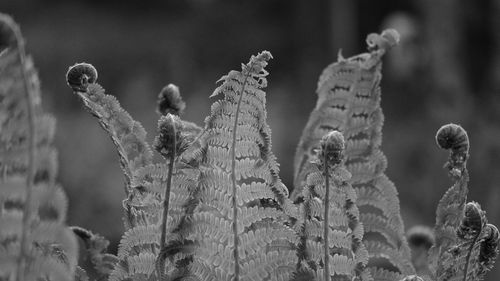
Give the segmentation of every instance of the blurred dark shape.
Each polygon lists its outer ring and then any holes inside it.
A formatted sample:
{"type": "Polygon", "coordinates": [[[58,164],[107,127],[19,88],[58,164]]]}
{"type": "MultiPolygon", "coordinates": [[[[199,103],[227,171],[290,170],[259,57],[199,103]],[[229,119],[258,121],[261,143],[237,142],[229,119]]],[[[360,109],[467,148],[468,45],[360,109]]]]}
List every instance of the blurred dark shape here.
{"type": "Polygon", "coordinates": [[[408,242],[412,252],[412,262],[418,275],[430,275],[431,272],[428,266],[428,252],[429,250],[435,242],[435,238],[434,236],[433,229],[429,227],[420,225],[416,225],[409,229],[406,234],[408,242]]]}
{"type": "Polygon", "coordinates": [[[4,21],[0,21],[0,52],[7,48],[16,44],[16,38],[14,33],[11,27],[7,25],[4,21]]]}
{"type": "Polygon", "coordinates": [[[382,28],[394,28],[400,35],[400,41],[398,47],[391,50],[387,55],[387,64],[388,68],[391,72],[390,75],[395,79],[402,80],[413,79],[413,76],[422,63],[421,56],[421,49],[417,41],[419,36],[421,36],[418,25],[413,15],[399,11],[389,15],[382,24],[382,28]]]}
{"type": "Polygon", "coordinates": [[[171,114],[179,116],[183,113],[186,106],[185,102],[183,101],[177,86],[173,84],[169,84],[163,88],[158,96],[157,107],[157,113],[164,115],[171,114]]]}

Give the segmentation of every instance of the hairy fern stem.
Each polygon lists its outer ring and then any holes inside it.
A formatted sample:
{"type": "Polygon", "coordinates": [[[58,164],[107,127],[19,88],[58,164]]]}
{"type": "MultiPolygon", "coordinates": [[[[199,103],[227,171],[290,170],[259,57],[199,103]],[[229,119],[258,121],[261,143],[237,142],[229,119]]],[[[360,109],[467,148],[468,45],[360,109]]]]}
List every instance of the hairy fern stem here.
{"type": "Polygon", "coordinates": [[[158,258],[159,268],[158,277],[161,281],[164,271],[166,254],[165,256],[166,244],[166,237],[168,216],[170,196],[171,190],[173,170],[177,152],[177,140],[175,136],[177,136],[176,126],[172,126],[173,131],[172,146],[172,152],[170,155],[167,180],[167,185],[165,191],[163,205],[163,214],[161,226],[160,251],[158,258]]]}
{"type": "Polygon", "coordinates": [[[324,244],[323,242],[324,250],[324,280],[330,280],[329,263],[329,241],[328,237],[329,233],[329,201],[330,197],[329,182],[328,158],[328,152],[325,152],[323,161],[324,165],[325,187],[324,213],[323,228],[324,226],[324,244]]]}

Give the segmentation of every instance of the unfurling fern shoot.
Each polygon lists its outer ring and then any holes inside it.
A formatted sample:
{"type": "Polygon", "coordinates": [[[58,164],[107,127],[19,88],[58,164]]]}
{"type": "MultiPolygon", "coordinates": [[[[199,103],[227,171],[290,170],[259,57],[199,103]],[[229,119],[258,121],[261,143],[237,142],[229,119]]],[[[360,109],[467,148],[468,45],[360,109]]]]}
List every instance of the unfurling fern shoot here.
{"type": "Polygon", "coordinates": [[[449,170],[449,174],[454,181],[454,185],[448,189],[437,206],[435,230],[436,242],[429,252],[430,266],[432,277],[437,280],[450,281],[469,281],[482,280],[486,272],[491,269],[498,252],[498,231],[495,226],[488,224],[485,214],[478,203],[472,202],[466,203],[468,191],[467,185],[469,178],[466,164],[469,157],[469,140],[466,132],[461,126],[454,124],[448,124],[441,127],[436,134],[436,142],[441,148],[450,150],[450,155],[445,167],[449,170]]]}
{"type": "Polygon", "coordinates": [[[467,134],[465,130],[459,125],[454,124],[450,123],[441,127],[437,132],[436,137],[436,142],[441,148],[450,150],[450,155],[449,160],[445,166],[450,170],[450,174],[455,177],[460,178],[462,175],[466,167],[466,162],[469,156],[469,139],[467,134]]]}
{"type": "Polygon", "coordinates": [[[93,65],[86,63],[77,63],[68,69],[66,76],[68,85],[75,91],[86,92],[87,88],[90,83],[95,83],[97,79],[98,75],[97,71],[93,65]]]}
{"type": "Polygon", "coordinates": [[[299,253],[300,261],[295,280],[373,280],[365,268],[368,261],[368,254],[362,242],[363,236],[363,227],[359,220],[359,212],[356,205],[356,194],[349,182],[352,175],[345,169],[343,155],[345,147],[345,143],[342,133],[335,131],[329,133],[322,138],[315,163],[316,170],[307,175],[306,186],[302,193],[303,202],[301,206],[301,242],[299,253]]]}
{"type": "Polygon", "coordinates": [[[157,106],[157,113],[162,115],[166,115],[169,113],[178,116],[182,114],[186,106],[185,102],[183,101],[179,91],[179,88],[173,84],[169,84],[163,88],[160,93],[158,97],[157,106]]]}
{"type": "Polygon", "coordinates": [[[182,134],[182,124],[180,120],[177,116],[167,113],[166,116],[162,116],[158,122],[158,136],[155,138],[154,147],[168,162],[168,175],[166,181],[166,186],[163,199],[163,214],[161,220],[161,235],[159,243],[160,247],[160,252],[157,263],[159,279],[163,275],[165,263],[165,257],[167,226],[167,222],[169,211],[169,205],[172,182],[172,177],[174,170],[174,164],[176,160],[185,150],[188,144],[182,134]]]}

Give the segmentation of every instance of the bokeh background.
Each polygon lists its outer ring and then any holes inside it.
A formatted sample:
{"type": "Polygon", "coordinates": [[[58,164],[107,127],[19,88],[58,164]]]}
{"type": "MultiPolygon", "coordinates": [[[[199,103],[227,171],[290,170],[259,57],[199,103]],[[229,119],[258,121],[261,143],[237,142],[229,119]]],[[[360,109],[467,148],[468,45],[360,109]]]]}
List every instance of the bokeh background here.
{"type": "MultiPolygon", "coordinates": [[[[434,225],[436,204],[451,183],[442,167],[448,153],[438,150],[434,140],[435,131],[443,124],[453,122],[463,125],[468,131],[471,143],[469,200],[480,201],[491,223],[500,224],[500,0],[469,1],[447,0],[382,1],[364,0],[267,0],[241,1],[219,0],[154,1],[112,0],[0,0],[0,11],[11,14],[20,24],[27,41],[27,51],[32,54],[41,77],[45,110],[55,113],[58,120],[57,145],[59,149],[60,181],[70,197],[69,224],[81,226],[104,235],[111,240],[111,250],[115,251],[123,229],[122,220],[123,179],[111,141],[66,85],[65,74],[71,64],[84,61],[94,64],[99,72],[99,83],[119,99],[132,116],[143,124],[152,140],[155,134],[157,116],[155,112],[156,98],[161,88],[170,82],[178,85],[188,106],[184,118],[202,125],[212,102],[208,97],[216,87],[215,82],[231,69],[236,69],[252,55],[262,50],[270,50],[275,58],[269,64],[268,120],[273,132],[273,150],[281,164],[281,179],[292,189],[293,156],[303,127],[316,101],[316,82],[323,68],[336,59],[339,48],[346,57],[365,51],[365,35],[390,27],[397,29],[402,37],[401,44],[387,55],[384,61],[382,88],[382,104],[385,116],[383,149],[389,161],[387,174],[395,183],[400,193],[401,209],[407,229],[415,224],[434,225]]],[[[499,264],[488,276],[488,280],[500,280],[499,264]]]]}

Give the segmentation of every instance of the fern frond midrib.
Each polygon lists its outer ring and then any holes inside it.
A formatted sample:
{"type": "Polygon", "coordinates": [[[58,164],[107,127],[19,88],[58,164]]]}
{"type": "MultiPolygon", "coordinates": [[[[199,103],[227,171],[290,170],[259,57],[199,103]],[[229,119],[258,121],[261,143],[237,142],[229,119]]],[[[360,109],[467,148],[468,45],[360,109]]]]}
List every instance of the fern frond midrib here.
{"type": "MultiPolygon", "coordinates": [[[[108,133],[111,140],[116,147],[119,155],[119,159],[123,159],[127,160],[125,161],[120,160],[121,166],[125,174],[126,187],[130,186],[132,182],[133,175],[132,171],[127,163],[130,161],[127,156],[125,152],[125,148],[121,144],[121,143],[116,141],[114,137],[115,135],[113,131],[109,127],[102,119],[102,116],[97,116],[98,112],[95,112],[89,104],[87,96],[80,92],[75,93],[83,100],[86,107],[98,120],[98,122],[103,129],[108,133]]],[[[127,187],[125,190],[127,194],[130,192],[127,187]]],[[[88,89],[87,90],[87,94],[89,94],[88,89]]]]}
{"type": "MultiPolygon", "coordinates": [[[[236,174],[236,144],[238,121],[240,112],[240,108],[248,78],[252,74],[248,70],[245,76],[240,93],[235,115],[232,136],[232,143],[230,157],[231,155],[231,170],[232,192],[233,222],[233,229],[234,249],[233,253],[234,257],[234,269],[235,276],[234,280],[237,281],[239,280],[239,251],[238,246],[237,209],[237,204],[236,195],[237,191],[236,174]]],[[[254,62],[250,63],[250,69],[252,69],[254,62]]]]}
{"type": "Polygon", "coordinates": [[[329,220],[330,190],[329,185],[330,177],[328,167],[328,159],[327,157],[328,153],[324,153],[324,157],[323,161],[324,165],[325,189],[324,215],[324,220],[323,224],[324,230],[324,259],[325,263],[324,270],[324,280],[330,280],[329,263],[329,238],[328,240],[329,234],[329,220]]]}
{"type": "Polygon", "coordinates": [[[175,125],[171,127],[173,131],[172,146],[172,151],[170,154],[169,164],[168,168],[167,185],[165,191],[163,205],[163,214],[161,228],[160,249],[160,253],[158,257],[159,268],[158,273],[158,278],[162,278],[164,272],[165,260],[166,257],[164,253],[166,248],[166,239],[167,225],[169,206],[170,197],[174,164],[176,158],[177,150],[177,138],[174,136],[177,136],[177,129],[175,125]]]}

